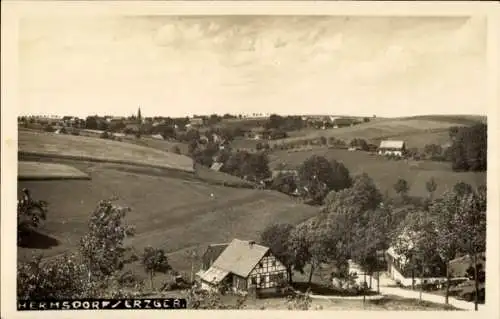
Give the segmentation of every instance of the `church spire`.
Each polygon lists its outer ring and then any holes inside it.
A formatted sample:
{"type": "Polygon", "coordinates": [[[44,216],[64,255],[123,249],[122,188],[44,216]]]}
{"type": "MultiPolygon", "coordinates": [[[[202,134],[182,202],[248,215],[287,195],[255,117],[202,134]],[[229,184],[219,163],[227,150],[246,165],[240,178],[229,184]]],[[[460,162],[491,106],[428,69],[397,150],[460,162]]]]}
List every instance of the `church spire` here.
{"type": "Polygon", "coordinates": [[[138,122],[140,122],[141,124],[142,120],[141,110],[139,106],[137,114],[137,118],[138,122]]]}

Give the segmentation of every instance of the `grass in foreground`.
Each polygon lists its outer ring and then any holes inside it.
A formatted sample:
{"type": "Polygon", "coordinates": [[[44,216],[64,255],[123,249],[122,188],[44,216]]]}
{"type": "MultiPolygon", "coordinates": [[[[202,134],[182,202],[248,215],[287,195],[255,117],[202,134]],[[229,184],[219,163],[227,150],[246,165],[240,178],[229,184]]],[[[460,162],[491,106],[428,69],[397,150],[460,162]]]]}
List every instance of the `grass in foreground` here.
{"type": "Polygon", "coordinates": [[[61,156],[73,158],[81,158],[92,159],[106,162],[127,163],[140,165],[161,167],[185,171],[193,171],[192,167],[193,163],[189,157],[159,150],[153,148],[135,145],[131,143],[121,142],[104,139],[80,136],[64,135],[58,135],[51,133],[26,131],[22,130],[19,133],[19,151],[52,156],[61,156]]]}

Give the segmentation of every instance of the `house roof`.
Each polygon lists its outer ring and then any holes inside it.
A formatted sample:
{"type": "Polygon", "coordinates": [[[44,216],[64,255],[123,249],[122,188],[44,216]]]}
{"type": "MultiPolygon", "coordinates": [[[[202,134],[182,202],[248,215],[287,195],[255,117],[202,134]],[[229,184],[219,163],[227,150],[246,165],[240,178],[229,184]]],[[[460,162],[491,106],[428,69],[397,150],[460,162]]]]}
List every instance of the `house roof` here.
{"type": "Polygon", "coordinates": [[[212,267],[222,269],[240,276],[246,278],[264,256],[269,250],[269,248],[247,241],[236,239],[234,239],[216,260],[212,267]]]}
{"type": "Polygon", "coordinates": [[[218,171],[222,168],[223,164],[223,163],[218,162],[214,162],[211,167],[212,170],[218,171]]]}
{"type": "Polygon", "coordinates": [[[202,273],[199,274],[200,278],[204,281],[211,283],[216,284],[222,281],[229,273],[229,271],[218,268],[219,267],[211,266],[206,272],[202,273]]]}
{"type": "Polygon", "coordinates": [[[404,141],[398,141],[384,140],[386,141],[381,141],[380,146],[380,148],[389,148],[402,149],[404,146],[404,141]]]}

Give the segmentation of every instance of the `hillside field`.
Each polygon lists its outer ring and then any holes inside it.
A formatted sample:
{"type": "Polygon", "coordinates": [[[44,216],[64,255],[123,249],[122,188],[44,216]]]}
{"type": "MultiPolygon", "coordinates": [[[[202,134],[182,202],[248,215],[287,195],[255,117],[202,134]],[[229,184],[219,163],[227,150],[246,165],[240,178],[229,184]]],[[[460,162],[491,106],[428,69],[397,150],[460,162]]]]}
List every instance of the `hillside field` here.
{"type": "MultiPolygon", "coordinates": [[[[127,222],[136,227],[136,236],[129,240],[137,252],[149,245],[164,249],[170,253],[171,263],[176,270],[189,272],[191,264],[184,254],[184,249],[195,249],[201,252],[208,243],[228,242],[234,238],[259,240],[259,234],[267,225],[277,222],[297,223],[314,215],[316,208],[297,203],[285,195],[275,192],[260,190],[232,188],[207,184],[201,181],[180,179],[158,174],[154,169],[146,173],[146,168],[141,168],[142,172],[131,170],[116,164],[74,162],[64,162],[90,175],[92,180],[44,181],[19,181],[18,190],[24,187],[31,189],[34,198],[48,201],[49,207],[48,220],[40,232],[50,237],[37,241],[38,249],[28,248],[19,248],[19,260],[27,260],[34,253],[42,253],[47,257],[54,256],[76,247],[79,240],[86,230],[88,221],[99,200],[118,196],[117,203],[130,207],[132,211],[126,217],[127,222]],[[39,247],[45,243],[54,245],[54,239],[58,240],[60,244],[50,247],[39,247]]],[[[138,274],[144,274],[140,264],[134,264],[134,268],[138,274]]]]}
{"type": "Polygon", "coordinates": [[[406,179],[410,186],[410,195],[417,196],[426,196],[427,192],[424,184],[433,176],[438,186],[436,193],[437,195],[452,187],[458,182],[462,181],[475,186],[486,184],[486,173],[466,172],[453,172],[449,163],[440,162],[422,161],[418,162],[401,160],[397,161],[393,160],[389,160],[383,157],[365,152],[360,151],[352,152],[346,150],[322,148],[318,148],[307,151],[277,151],[270,154],[270,167],[277,168],[284,163],[287,168],[293,168],[297,167],[310,156],[315,155],[323,156],[330,160],[333,159],[343,163],[349,170],[352,176],[358,174],[365,172],[373,179],[382,192],[388,191],[390,195],[395,195],[393,186],[399,178],[406,179]]]}
{"type": "Polygon", "coordinates": [[[310,139],[315,139],[323,136],[327,138],[333,137],[344,140],[347,142],[355,138],[360,138],[365,139],[369,142],[377,144],[384,139],[403,139],[407,144],[408,148],[422,148],[427,144],[433,143],[442,145],[449,142],[448,131],[450,127],[457,126],[467,126],[486,121],[486,117],[474,116],[424,116],[401,118],[393,118],[379,119],[366,123],[359,124],[351,127],[333,129],[321,130],[306,129],[289,133],[290,137],[285,139],[272,141],[271,144],[277,144],[310,139]]]}
{"type": "Polygon", "coordinates": [[[39,132],[20,130],[18,136],[18,142],[19,152],[25,152],[39,155],[43,154],[53,156],[80,159],[92,159],[106,162],[125,163],[147,166],[159,167],[176,170],[193,172],[193,162],[191,158],[185,156],[167,152],[149,147],[136,145],[129,143],[97,138],[80,136],[66,135],[59,135],[51,133],[39,132]]]}

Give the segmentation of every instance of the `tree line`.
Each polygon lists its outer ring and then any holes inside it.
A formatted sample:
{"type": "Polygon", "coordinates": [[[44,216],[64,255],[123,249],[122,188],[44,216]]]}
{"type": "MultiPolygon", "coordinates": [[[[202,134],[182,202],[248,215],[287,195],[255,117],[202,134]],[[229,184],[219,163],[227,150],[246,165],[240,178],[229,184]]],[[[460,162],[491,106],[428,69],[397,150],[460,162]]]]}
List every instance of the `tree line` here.
{"type": "MultiPolygon", "coordinates": [[[[425,276],[436,272],[439,267],[444,267],[447,279],[446,304],[448,300],[451,274],[449,267],[450,260],[463,255],[470,255],[474,261],[472,271],[479,278],[480,269],[476,261],[479,255],[485,251],[486,239],[486,187],[482,186],[476,189],[465,183],[459,183],[453,188],[437,198],[433,197],[436,185],[434,180],[428,181],[429,201],[426,206],[408,205],[399,207],[386,196],[382,195],[370,177],[366,173],[353,177],[349,187],[329,192],[325,199],[325,204],[317,215],[309,220],[298,225],[282,224],[271,225],[261,233],[261,243],[270,247],[285,264],[292,279],[293,270],[303,272],[306,265],[310,266],[309,281],[310,283],[314,272],[323,263],[334,265],[335,271],[331,276],[343,279],[349,278],[348,260],[351,259],[360,265],[368,275],[373,275],[380,267],[380,253],[392,247],[409,261],[408,265],[414,273],[425,276]]],[[[476,305],[479,297],[479,280],[476,280],[476,305]]],[[[397,183],[394,187],[407,188],[397,183]]],[[[453,274],[461,277],[466,274],[453,274]]]]}

